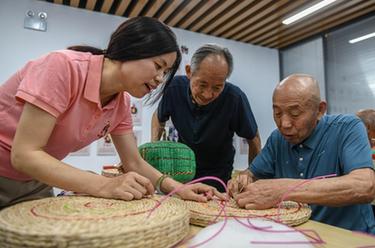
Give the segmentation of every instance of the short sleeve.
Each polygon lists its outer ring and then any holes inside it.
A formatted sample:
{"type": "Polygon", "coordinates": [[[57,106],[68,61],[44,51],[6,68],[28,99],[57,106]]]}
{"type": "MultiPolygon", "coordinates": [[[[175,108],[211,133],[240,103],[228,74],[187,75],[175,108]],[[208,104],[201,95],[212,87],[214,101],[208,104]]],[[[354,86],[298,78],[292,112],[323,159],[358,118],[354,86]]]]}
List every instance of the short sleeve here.
{"type": "Polygon", "coordinates": [[[350,124],[346,127],[347,131],[343,134],[344,136],[342,140],[342,149],[341,153],[343,169],[345,174],[347,174],[351,171],[355,169],[368,167],[372,168],[371,148],[368,142],[367,132],[365,127],[362,121],[352,118],[354,119],[348,123],[350,124]]]}
{"type": "Polygon", "coordinates": [[[56,53],[51,53],[41,58],[30,62],[20,71],[21,82],[16,94],[16,99],[22,102],[28,102],[46,111],[56,117],[57,117],[68,108],[71,95],[71,75],[72,71],[66,58],[62,54],[56,53]]]}
{"type": "Polygon", "coordinates": [[[129,133],[133,131],[133,122],[131,113],[131,109],[130,96],[128,93],[124,92],[124,105],[125,113],[123,118],[121,121],[110,133],[114,135],[120,135],[129,133]]]}
{"type": "Polygon", "coordinates": [[[257,132],[258,127],[250,106],[249,102],[245,94],[241,91],[240,92],[237,104],[235,110],[233,114],[234,114],[232,125],[234,130],[238,136],[248,139],[253,139],[255,136],[257,132]]]}
{"type": "Polygon", "coordinates": [[[276,159],[275,142],[275,131],[268,139],[265,145],[261,151],[255,158],[250,165],[249,169],[257,179],[270,179],[275,177],[275,163],[276,159]]]}

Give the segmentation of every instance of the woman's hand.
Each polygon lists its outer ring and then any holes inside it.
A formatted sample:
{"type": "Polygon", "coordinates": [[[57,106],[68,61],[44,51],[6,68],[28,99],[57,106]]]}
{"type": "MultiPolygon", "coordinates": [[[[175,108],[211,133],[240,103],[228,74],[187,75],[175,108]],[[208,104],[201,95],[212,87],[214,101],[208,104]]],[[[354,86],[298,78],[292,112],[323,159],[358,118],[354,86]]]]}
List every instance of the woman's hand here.
{"type": "Polygon", "coordinates": [[[201,202],[206,202],[211,199],[215,196],[222,200],[226,199],[225,195],[217,191],[214,187],[205,184],[199,183],[195,183],[197,184],[192,184],[187,186],[182,190],[176,193],[180,197],[185,200],[189,200],[201,202]]]}
{"type": "Polygon", "coordinates": [[[103,185],[98,191],[90,194],[99,197],[119,199],[126,200],[141,199],[154,193],[154,188],[151,182],[148,178],[142,176],[135,172],[130,172],[116,177],[110,178],[102,177],[107,181],[103,185]]]}

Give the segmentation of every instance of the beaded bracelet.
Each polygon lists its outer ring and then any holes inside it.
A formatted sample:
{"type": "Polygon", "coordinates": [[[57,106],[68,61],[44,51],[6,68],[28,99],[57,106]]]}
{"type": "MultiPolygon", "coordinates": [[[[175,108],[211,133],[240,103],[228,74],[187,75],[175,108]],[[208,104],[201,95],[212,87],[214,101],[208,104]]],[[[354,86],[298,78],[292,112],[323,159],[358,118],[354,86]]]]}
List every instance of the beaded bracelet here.
{"type": "Polygon", "coordinates": [[[169,175],[163,174],[164,175],[160,176],[156,182],[156,190],[158,194],[164,194],[161,190],[161,186],[163,181],[170,176],[167,176],[169,175]]]}

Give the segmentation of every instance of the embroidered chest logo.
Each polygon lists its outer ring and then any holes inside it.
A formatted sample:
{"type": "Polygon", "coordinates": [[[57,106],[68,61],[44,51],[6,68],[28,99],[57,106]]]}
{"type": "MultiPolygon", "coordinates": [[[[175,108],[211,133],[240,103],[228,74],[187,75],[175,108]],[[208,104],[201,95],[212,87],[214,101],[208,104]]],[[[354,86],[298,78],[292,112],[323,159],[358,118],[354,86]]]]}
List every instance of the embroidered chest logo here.
{"type": "Polygon", "coordinates": [[[103,136],[107,135],[108,131],[110,127],[110,123],[108,120],[106,124],[97,136],[98,138],[105,137],[103,136]]]}

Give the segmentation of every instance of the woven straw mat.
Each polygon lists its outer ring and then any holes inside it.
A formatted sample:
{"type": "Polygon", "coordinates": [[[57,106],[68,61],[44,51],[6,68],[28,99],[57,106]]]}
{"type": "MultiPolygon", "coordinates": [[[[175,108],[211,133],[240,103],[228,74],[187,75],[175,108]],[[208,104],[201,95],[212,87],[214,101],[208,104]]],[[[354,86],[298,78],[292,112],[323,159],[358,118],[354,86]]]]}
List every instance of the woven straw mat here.
{"type": "MultiPolygon", "coordinates": [[[[302,204],[290,201],[283,201],[281,207],[278,217],[278,209],[274,208],[263,210],[247,210],[238,207],[235,201],[232,199],[226,203],[225,208],[226,215],[230,218],[230,216],[246,218],[263,218],[275,220],[290,226],[295,226],[305,222],[311,217],[311,210],[307,204],[302,204]]],[[[223,220],[224,220],[224,212],[217,218],[222,208],[223,203],[218,200],[212,200],[206,203],[202,203],[190,201],[185,201],[190,211],[190,223],[195,225],[204,226],[223,220]]]]}
{"type": "Polygon", "coordinates": [[[165,201],[147,218],[149,212],[157,203],[158,197],[129,201],[114,200],[90,197],[76,196],[66,196],[62,197],[48,198],[20,203],[0,211],[0,247],[77,247],[81,248],[110,247],[170,247],[182,240],[189,233],[189,213],[184,202],[175,198],[171,198],[165,201]]]}

